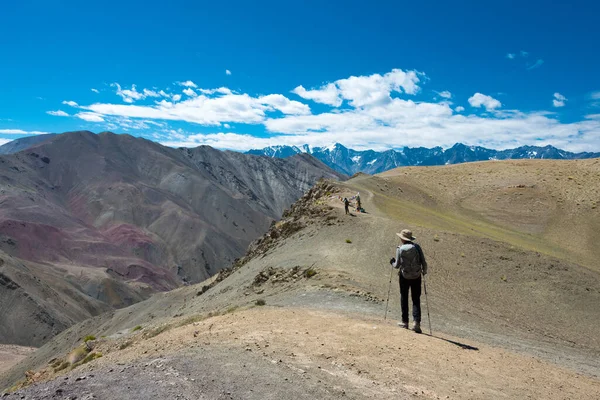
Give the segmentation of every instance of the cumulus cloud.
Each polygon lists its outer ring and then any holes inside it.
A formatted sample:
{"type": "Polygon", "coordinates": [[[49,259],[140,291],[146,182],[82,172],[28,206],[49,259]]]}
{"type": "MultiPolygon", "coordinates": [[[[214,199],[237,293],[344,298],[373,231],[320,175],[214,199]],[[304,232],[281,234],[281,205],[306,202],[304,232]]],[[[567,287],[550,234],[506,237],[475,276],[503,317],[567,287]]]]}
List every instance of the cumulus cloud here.
{"type": "Polygon", "coordinates": [[[225,71],[226,75],[231,75],[232,74],[230,70],[226,69],[225,71]]]}
{"type": "Polygon", "coordinates": [[[278,144],[324,146],[339,141],[352,148],[381,150],[406,146],[448,147],[457,142],[501,149],[526,145],[552,145],[572,151],[599,149],[600,120],[594,112],[580,122],[562,123],[554,112],[521,112],[517,110],[501,110],[502,104],[491,96],[476,93],[468,99],[470,106],[486,110],[491,113],[465,114],[463,106],[453,107],[449,101],[433,102],[412,100],[411,96],[419,91],[423,74],[412,71],[393,70],[385,74],[349,77],[308,90],[299,85],[293,91],[302,99],[315,101],[329,107],[324,112],[311,110],[306,101],[295,101],[281,94],[253,95],[235,92],[227,88],[194,88],[195,98],[158,91],[161,98],[144,103],[128,104],[97,103],[80,107],[78,118],[102,123],[107,128],[150,130],[161,143],[173,146],[196,146],[203,144],[236,150],[244,150],[278,144]],[[216,132],[201,134],[183,131],[171,131],[171,121],[214,127],[216,132]],[[259,136],[242,133],[222,133],[236,123],[235,128],[244,129],[244,124],[264,125],[264,129],[259,136]]]}
{"type": "Polygon", "coordinates": [[[310,114],[310,108],[306,105],[297,101],[292,101],[280,94],[270,94],[272,95],[263,96],[258,98],[257,101],[259,104],[267,106],[270,110],[274,109],[280,111],[285,114],[292,115],[303,115],[310,114]]]}
{"type": "MultiPolygon", "coordinates": [[[[140,106],[136,105],[94,104],[83,108],[98,114],[134,118],[157,119],[188,122],[203,125],[219,125],[225,122],[238,122],[256,124],[264,121],[267,112],[273,112],[278,111],[284,114],[294,115],[310,113],[310,108],[306,105],[297,101],[292,101],[279,94],[266,95],[257,98],[244,94],[234,94],[227,90],[220,90],[229,94],[219,94],[213,98],[203,94],[178,102],[171,102],[162,100],[154,105],[140,106]]],[[[180,95],[173,96],[174,101],[180,100],[180,95]]]]}
{"type": "Polygon", "coordinates": [[[312,100],[317,102],[334,106],[340,106],[343,100],[348,100],[349,104],[354,107],[367,107],[382,104],[391,101],[391,93],[393,92],[414,95],[420,90],[418,84],[420,80],[416,71],[404,71],[400,69],[393,69],[392,71],[383,75],[378,74],[374,74],[366,76],[352,76],[345,79],[341,79],[323,86],[317,89],[307,90],[302,86],[296,87],[292,92],[303,98],[312,100]]]}
{"type": "Polygon", "coordinates": [[[399,69],[395,69],[384,75],[375,74],[368,76],[352,76],[346,79],[342,79],[335,82],[340,91],[341,96],[348,101],[354,107],[359,107],[379,105],[391,101],[390,92],[402,92],[413,95],[419,91],[419,79],[416,71],[403,71],[399,69]]]}
{"type": "Polygon", "coordinates": [[[521,50],[520,53],[522,57],[528,57],[529,53],[529,52],[521,50]]]}
{"type": "Polygon", "coordinates": [[[437,92],[436,92],[439,96],[443,98],[448,99],[452,98],[452,96],[451,92],[447,91],[437,92]]]}
{"type": "Polygon", "coordinates": [[[78,103],[77,103],[74,101],[63,101],[62,104],[67,105],[73,107],[78,107],[78,103]]]}
{"type": "Polygon", "coordinates": [[[512,53],[507,53],[506,58],[510,59],[514,59],[516,56],[516,54],[512,53]]]}
{"type": "Polygon", "coordinates": [[[561,107],[565,106],[567,99],[565,96],[557,92],[558,93],[554,93],[553,106],[556,107],[561,107]]]}
{"type": "Polygon", "coordinates": [[[89,122],[105,122],[104,118],[100,114],[92,112],[81,112],[74,115],[76,117],[89,122]]]}
{"type": "Polygon", "coordinates": [[[198,87],[193,81],[189,80],[182,82],[176,82],[181,86],[189,87],[193,88],[197,88],[198,87]]]}
{"type": "Polygon", "coordinates": [[[91,91],[95,93],[99,93],[99,90],[95,89],[96,88],[91,88],[91,91]]]}
{"type": "Polygon", "coordinates": [[[216,93],[221,94],[232,94],[233,92],[229,89],[225,87],[219,87],[221,88],[211,89],[199,89],[200,92],[204,94],[211,95],[216,93]]]}
{"type": "Polygon", "coordinates": [[[330,83],[317,89],[307,90],[301,85],[292,90],[292,92],[303,98],[308,100],[312,100],[316,102],[333,106],[338,107],[342,104],[342,100],[340,96],[340,92],[335,84],[330,83]]]}
{"type": "Polygon", "coordinates": [[[196,97],[197,95],[197,94],[194,90],[190,88],[187,88],[183,90],[183,93],[190,97],[196,97]]]}
{"type": "Polygon", "coordinates": [[[501,102],[496,99],[490,96],[485,95],[480,93],[476,93],[468,99],[469,104],[473,107],[477,108],[484,107],[487,111],[491,111],[497,108],[501,107],[501,102]]]}
{"type": "Polygon", "coordinates": [[[35,135],[46,134],[49,132],[37,131],[27,131],[19,129],[0,129],[0,134],[11,135],[35,135]]]}
{"type": "Polygon", "coordinates": [[[69,116],[69,114],[61,110],[56,110],[58,111],[47,111],[46,113],[53,116],[58,116],[65,117],[69,116]]]}

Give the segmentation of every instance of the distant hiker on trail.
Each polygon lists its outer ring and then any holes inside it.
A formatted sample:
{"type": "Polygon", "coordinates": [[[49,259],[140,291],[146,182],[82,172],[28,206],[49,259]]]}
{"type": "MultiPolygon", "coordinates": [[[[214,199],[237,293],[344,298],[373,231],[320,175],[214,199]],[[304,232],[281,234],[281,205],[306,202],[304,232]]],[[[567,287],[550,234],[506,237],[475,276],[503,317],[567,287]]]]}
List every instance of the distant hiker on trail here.
{"type": "Polygon", "coordinates": [[[357,207],[357,212],[361,212],[362,211],[360,195],[361,194],[357,193],[356,198],[355,196],[357,207]]]}
{"type": "Polygon", "coordinates": [[[390,262],[394,268],[399,268],[399,279],[402,315],[401,321],[398,325],[404,328],[408,329],[409,322],[408,311],[408,293],[410,289],[412,299],[413,309],[413,317],[414,323],[413,330],[418,333],[422,332],[420,325],[421,319],[421,308],[420,303],[422,275],[427,275],[427,263],[420,245],[412,242],[417,239],[412,236],[412,231],[405,229],[400,232],[395,234],[400,237],[402,245],[397,247],[396,252],[396,258],[392,258],[390,262]]]}
{"type": "Polygon", "coordinates": [[[346,198],[344,198],[344,202],[345,210],[346,215],[349,214],[349,204],[350,204],[348,199],[346,198]]]}

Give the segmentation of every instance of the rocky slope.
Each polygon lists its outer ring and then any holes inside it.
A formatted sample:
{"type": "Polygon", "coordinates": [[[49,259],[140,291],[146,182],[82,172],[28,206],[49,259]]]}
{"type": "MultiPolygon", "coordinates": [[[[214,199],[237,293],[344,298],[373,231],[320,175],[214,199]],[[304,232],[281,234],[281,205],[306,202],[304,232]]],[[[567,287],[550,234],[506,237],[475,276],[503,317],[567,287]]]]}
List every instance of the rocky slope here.
{"type": "MultiPolygon", "coordinates": [[[[571,252],[554,251],[551,237],[520,223],[531,203],[518,201],[493,217],[476,207],[471,194],[481,193],[480,203],[495,211],[504,203],[501,194],[492,202],[488,195],[502,190],[515,197],[526,196],[532,175],[547,183],[539,189],[549,196],[573,189],[568,182],[587,175],[592,192],[599,187],[595,160],[572,162],[534,162],[486,163],[438,168],[416,168],[405,175],[403,168],[380,177],[359,176],[345,183],[322,183],[302,196],[267,233],[251,245],[247,255],[213,280],[161,294],[122,310],[112,311],[70,328],[0,378],[0,386],[29,384],[8,398],[50,398],[54,395],[112,397],[116,390],[130,398],[143,398],[146,389],[168,397],[209,398],[393,398],[549,398],[594,398],[600,388],[600,334],[597,322],[600,318],[600,273],[584,248],[574,247],[571,252]],[[429,336],[428,318],[423,315],[423,336],[399,328],[395,324],[399,314],[398,286],[388,262],[397,244],[396,231],[411,228],[428,256],[427,298],[433,335],[429,336]],[[103,355],[87,364],[58,370],[87,334],[99,338],[90,344],[90,354],[103,355]],[[349,196],[360,191],[366,213],[345,214],[339,197],[349,196]],[[479,166],[479,171],[468,180],[466,170],[479,166]],[[565,182],[548,179],[560,173],[566,176],[565,182]],[[389,288],[389,311],[384,321],[389,288]]],[[[558,214],[577,212],[583,190],[561,200],[560,212],[549,206],[533,210],[537,224],[545,225],[558,214]]],[[[588,218],[579,222],[582,239],[587,241],[599,216],[591,207],[583,212],[588,218]]]]}
{"type": "Polygon", "coordinates": [[[49,141],[12,155],[0,157],[0,294],[2,300],[0,342],[27,345],[39,345],[67,326],[113,307],[123,307],[141,300],[158,291],[170,290],[185,284],[199,282],[214,274],[243,254],[249,242],[261,235],[282,212],[318,179],[325,177],[337,179],[341,176],[306,154],[281,160],[219,151],[206,146],[193,149],[171,149],[143,139],[109,133],[74,132],[56,136],[49,141]]]}

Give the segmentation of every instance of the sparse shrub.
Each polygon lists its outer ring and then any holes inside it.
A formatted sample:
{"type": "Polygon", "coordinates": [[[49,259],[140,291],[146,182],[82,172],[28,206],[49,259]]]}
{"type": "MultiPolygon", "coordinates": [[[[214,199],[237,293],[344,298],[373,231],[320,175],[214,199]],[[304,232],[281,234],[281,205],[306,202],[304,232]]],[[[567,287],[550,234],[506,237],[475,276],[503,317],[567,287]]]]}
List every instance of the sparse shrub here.
{"type": "Polygon", "coordinates": [[[317,273],[316,269],[310,268],[305,271],[305,276],[306,278],[310,278],[316,275],[317,273]]]}
{"type": "Polygon", "coordinates": [[[503,282],[507,282],[507,278],[504,274],[502,277],[501,275],[501,279],[503,282]]]}
{"type": "Polygon", "coordinates": [[[353,243],[352,242],[351,239],[346,239],[345,242],[349,244],[353,243]]]}
{"type": "Polygon", "coordinates": [[[255,303],[258,306],[262,306],[266,305],[266,301],[263,299],[257,299],[255,303]]]}
{"type": "Polygon", "coordinates": [[[123,350],[129,347],[133,344],[131,341],[128,341],[123,343],[119,346],[119,350],[123,350]]]}
{"type": "Polygon", "coordinates": [[[102,353],[98,352],[92,352],[87,355],[84,359],[79,362],[72,365],[70,369],[74,369],[80,366],[103,356],[102,353]]]}
{"type": "Polygon", "coordinates": [[[142,326],[139,325],[135,327],[132,329],[132,332],[135,332],[142,329],[142,326]]]}
{"type": "Polygon", "coordinates": [[[145,334],[145,337],[149,339],[157,336],[166,331],[170,330],[173,327],[170,325],[163,325],[158,327],[157,327],[149,331],[145,334]]]}
{"type": "Polygon", "coordinates": [[[225,314],[229,314],[235,312],[238,308],[238,306],[231,306],[233,307],[229,307],[225,312],[225,314]]]}
{"type": "Polygon", "coordinates": [[[465,253],[463,253],[461,252],[460,256],[463,257],[465,257],[465,253]]]}
{"type": "Polygon", "coordinates": [[[436,234],[435,234],[433,238],[433,239],[435,242],[439,242],[440,240],[439,236],[436,234]]]}
{"type": "Polygon", "coordinates": [[[71,351],[67,357],[67,361],[72,365],[73,365],[84,359],[88,354],[90,351],[87,346],[88,345],[83,345],[79,347],[78,347],[71,351]]]}
{"type": "Polygon", "coordinates": [[[93,335],[88,335],[84,337],[83,342],[86,342],[96,340],[96,337],[93,335]]]}
{"type": "Polygon", "coordinates": [[[68,361],[62,361],[55,367],[54,368],[54,373],[56,373],[65,369],[71,365],[68,361]]]}

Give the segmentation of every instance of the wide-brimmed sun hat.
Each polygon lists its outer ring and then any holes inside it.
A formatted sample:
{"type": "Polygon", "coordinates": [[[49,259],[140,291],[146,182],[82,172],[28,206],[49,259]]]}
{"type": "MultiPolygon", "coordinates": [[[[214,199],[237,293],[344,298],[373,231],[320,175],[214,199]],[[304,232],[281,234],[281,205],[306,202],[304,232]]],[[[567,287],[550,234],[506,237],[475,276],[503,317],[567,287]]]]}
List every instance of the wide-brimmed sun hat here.
{"type": "Polygon", "coordinates": [[[400,232],[395,234],[398,236],[402,239],[408,241],[412,241],[416,240],[416,237],[413,236],[411,231],[407,229],[405,229],[400,232]]]}

